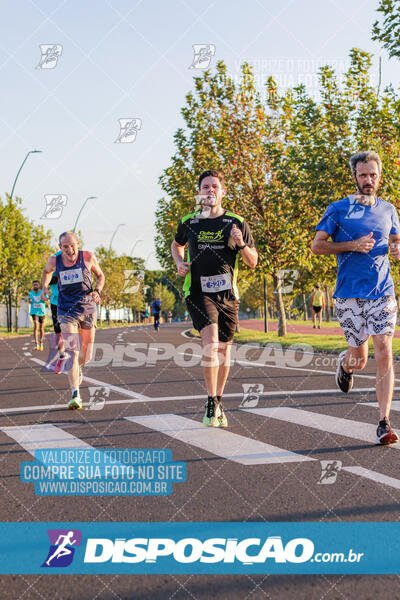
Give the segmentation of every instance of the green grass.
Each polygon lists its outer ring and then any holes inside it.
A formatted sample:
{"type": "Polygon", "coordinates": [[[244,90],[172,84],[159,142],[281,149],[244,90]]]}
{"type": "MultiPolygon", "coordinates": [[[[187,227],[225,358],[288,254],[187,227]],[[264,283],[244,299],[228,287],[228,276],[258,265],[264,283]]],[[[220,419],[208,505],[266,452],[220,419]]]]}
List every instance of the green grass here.
{"type": "MultiPolygon", "coordinates": [[[[235,334],[234,342],[243,343],[255,344],[279,343],[285,348],[294,344],[308,344],[312,347],[314,351],[320,351],[332,353],[338,353],[348,348],[344,336],[345,335],[328,335],[300,334],[290,333],[283,337],[279,337],[276,332],[266,333],[248,329],[241,327],[240,333],[235,334]]],[[[393,352],[395,356],[400,354],[400,338],[393,338],[393,352]]],[[[369,344],[370,354],[373,355],[373,343],[371,338],[369,344]]],[[[192,328],[191,332],[195,337],[199,337],[198,332],[192,328]]]]}
{"type": "MultiPolygon", "coordinates": [[[[290,319],[292,320],[287,319],[287,324],[294,325],[300,325],[313,326],[313,320],[304,321],[306,320],[298,320],[290,319]]],[[[340,328],[340,325],[338,321],[331,321],[327,322],[322,320],[321,328],[340,328]]],[[[277,319],[268,319],[268,323],[277,323],[277,319]]],[[[262,322],[264,322],[263,318],[255,320],[262,322]]],[[[396,326],[396,330],[400,330],[400,325],[396,326]]],[[[246,322],[246,319],[243,319],[242,322],[246,322]]]]}

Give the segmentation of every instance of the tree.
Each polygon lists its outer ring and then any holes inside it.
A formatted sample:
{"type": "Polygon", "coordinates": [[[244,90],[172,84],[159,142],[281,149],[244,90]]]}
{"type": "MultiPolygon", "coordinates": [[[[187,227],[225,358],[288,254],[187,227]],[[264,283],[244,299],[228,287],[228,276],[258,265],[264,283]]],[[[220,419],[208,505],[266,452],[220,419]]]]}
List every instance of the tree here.
{"type": "Polygon", "coordinates": [[[34,279],[41,279],[43,268],[47,258],[53,250],[51,243],[51,232],[44,230],[43,226],[37,226],[24,215],[20,198],[13,199],[7,194],[5,201],[0,200],[0,295],[5,297],[10,331],[12,327],[12,307],[15,307],[15,319],[14,328],[18,332],[18,310],[21,298],[26,296],[34,279]]]}
{"type": "Polygon", "coordinates": [[[400,0],[381,0],[377,11],[381,13],[383,20],[382,22],[376,21],[374,22],[372,32],[372,39],[382,42],[384,47],[389,53],[389,58],[396,57],[400,58],[400,0]]]}
{"type": "MultiPolygon", "coordinates": [[[[176,152],[159,180],[168,198],[160,199],[156,216],[156,235],[157,256],[175,285],[180,285],[170,253],[170,248],[179,216],[195,209],[197,175],[207,168],[223,168],[226,177],[228,194],[226,205],[246,218],[252,230],[260,256],[258,268],[262,276],[271,275],[275,292],[274,296],[279,322],[279,336],[286,333],[285,311],[281,290],[280,271],[309,269],[320,282],[333,282],[336,272],[335,257],[314,258],[310,250],[316,224],[329,203],[352,194],[354,187],[348,161],[353,153],[365,148],[378,151],[381,155],[384,169],[382,195],[398,207],[400,199],[400,100],[392,89],[388,88],[379,96],[369,83],[370,54],[354,48],[350,53],[350,68],[340,82],[332,67],[327,66],[320,69],[320,100],[312,100],[304,86],[298,86],[279,96],[274,78],[269,77],[263,102],[256,90],[251,67],[245,63],[242,67],[241,80],[237,84],[228,76],[226,66],[220,61],[214,76],[208,71],[194,79],[194,91],[188,94],[182,113],[187,128],[178,130],[175,136],[176,152]]],[[[241,277],[245,280],[252,276],[247,268],[241,268],[241,277]]]]}

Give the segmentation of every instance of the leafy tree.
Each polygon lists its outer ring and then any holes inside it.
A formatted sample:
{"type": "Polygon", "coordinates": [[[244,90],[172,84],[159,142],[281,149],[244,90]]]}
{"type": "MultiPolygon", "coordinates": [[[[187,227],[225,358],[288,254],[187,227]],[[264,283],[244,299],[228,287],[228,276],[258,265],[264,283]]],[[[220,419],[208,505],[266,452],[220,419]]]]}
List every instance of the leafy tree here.
{"type": "MultiPolygon", "coordinates": [[[[14,328],[18,332],[18,310],[21,298],[26,296],[34,279],[41,279],[43,268],[47,257],[53,250],[51,243],[52,232],[44,230],[43,226],[37,226],[24,215],[20,198],[12,199],[8,194],[3,202],[0,198],[0,295],[5,297],[7,308],[11,317],[11,307],[15,307],[15,319],[14,328]]],[[[11,318],[8,326],[12,327],[11,318]]]]}
{"type": "Polygon", "coordinates": [[[381,13],[382,20],[380,23],[377,19],[373,25],[372,34],[372,39],[382,42],[384,47],[389,53],[389,58],[396,57],[400,58],[400,0],[381,0],[377,11],[381,13]]]}

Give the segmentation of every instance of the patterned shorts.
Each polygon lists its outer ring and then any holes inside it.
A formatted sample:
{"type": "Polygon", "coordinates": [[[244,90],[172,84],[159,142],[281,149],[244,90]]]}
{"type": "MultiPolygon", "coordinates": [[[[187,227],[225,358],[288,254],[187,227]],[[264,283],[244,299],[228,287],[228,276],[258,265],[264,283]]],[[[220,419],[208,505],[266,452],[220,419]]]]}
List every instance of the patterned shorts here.
{"type": "Polygon", "coordinates": [[[367,340],[370,335],[375,335],[384,334],[393,336],[394,334],[397,317],[397,304],[394,296],[385,296],[380,298],[371,300],[352,298],[346,299],[340,298],[336,298],[336,313],[340,324],[345,334],[346,340],[349,346],[354,347],[359,347],[367,340]]]}

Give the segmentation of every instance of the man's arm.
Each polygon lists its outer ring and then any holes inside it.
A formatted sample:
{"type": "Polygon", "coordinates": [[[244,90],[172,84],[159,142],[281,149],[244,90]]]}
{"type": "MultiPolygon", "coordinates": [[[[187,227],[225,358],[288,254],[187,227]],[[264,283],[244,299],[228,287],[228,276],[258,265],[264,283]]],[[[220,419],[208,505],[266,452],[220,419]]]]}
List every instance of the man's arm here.
{"type": "Polygon", "coordinates": [[[389,237],[390,249],[390,253],[393,259],[400,259],[400,234],[390,234],[389,237]]]}
{"type": "Polygon", "coordinates": [[[171,245],[171,253],[176,265],[178,274],[184,276],[189,272],[191,263],[185,262],[184,257],[185,246],[179,244],[174,240],[171,245]]]}
{"type": "Polygon", "coordinates": [[[368,253],[373,247],[375,243],[372,232],[366,236],[363,236],[356,240],[344,242],[338,242],[328,241],[330,234],[324,231],[317,231],[311,247],[313,254],[322,255],[340,254],[346,252],[353,252],[368,253]]]}
{"type": "Polygon", "coordinates": [[[46,294],[49,298],[49,291],[48,286],[50,282],[53,273],[56,267],[56,257],[53,255],[49,257],[49,258],[43,272],[41,285],[42,289],[41,298],[42,300],[46,300],[46,294]]]}
{"type": "Polygon", "coordinates": [[[96,304],[101,304],[101,299],[100,295],[103,288],[105,284],[105,278],[104,274],[99,265],[97,259],[93,253],[88,253],[88,261],[90,265],[90,270],[95,274],[96,278],[96,290],[92,291],[89,295],[92,297],[96,304]]]}
{"type": "Polygon", "coordinates": [[[241,254],[244,261],[248,266],[254,269],[256,267],[258,259],[258,253],[255,247],[250,247],[245,241],[243,237],[243,233],[236,224],[232,225],[231,233],[230,233],[236,245],[240,247],[246,243],[245,247],[240,249],[241,254]]]}

